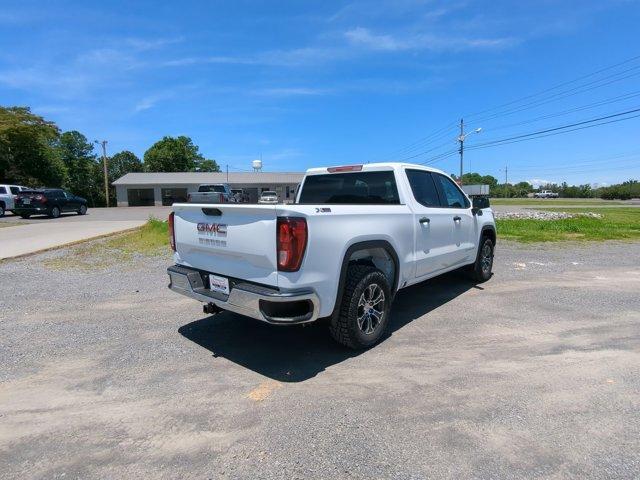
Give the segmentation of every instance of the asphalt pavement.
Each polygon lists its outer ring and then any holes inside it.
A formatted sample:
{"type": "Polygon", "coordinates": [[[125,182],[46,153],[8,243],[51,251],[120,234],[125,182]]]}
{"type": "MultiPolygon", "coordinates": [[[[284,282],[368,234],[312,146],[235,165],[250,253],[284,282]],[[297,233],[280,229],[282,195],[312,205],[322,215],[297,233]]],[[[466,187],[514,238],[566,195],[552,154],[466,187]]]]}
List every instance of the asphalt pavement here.
{"type": "Polygon", "coordinates": [[[353,352],[335,345],[322,325],[277,328],[226,312],[214,317],[203,315],[199,304],[167,290],[167,257],[142,257],[89,270],[59,267],[55,260],[72,257],[78,246],[0,263],[0,478],[173,478],[506,479],[640,479],[640,243],[616,243],[525,246],[499,242],[493,279],[479,286],[454,273],[401,291],[393,308],[390,334],[381,344],[365,352],[353,352]]]}

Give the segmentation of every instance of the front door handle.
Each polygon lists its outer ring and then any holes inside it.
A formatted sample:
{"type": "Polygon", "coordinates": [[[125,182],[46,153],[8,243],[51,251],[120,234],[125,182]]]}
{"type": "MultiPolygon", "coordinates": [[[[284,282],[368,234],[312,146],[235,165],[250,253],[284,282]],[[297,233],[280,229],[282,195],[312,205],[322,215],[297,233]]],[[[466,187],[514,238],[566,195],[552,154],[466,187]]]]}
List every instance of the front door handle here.
{"type": "Polygon", "coordinates": [[[430,223],[430,219],[426,217],[421,217],[419,221],[420,224],[428,224],[430,223]]]}
{"type": "Polygon", "coordinates": [[[457,217],[453,217],[453,221],[456,222],[457,222],[461,221],[461,217],[459,216],[455,216],[457,217]]]}

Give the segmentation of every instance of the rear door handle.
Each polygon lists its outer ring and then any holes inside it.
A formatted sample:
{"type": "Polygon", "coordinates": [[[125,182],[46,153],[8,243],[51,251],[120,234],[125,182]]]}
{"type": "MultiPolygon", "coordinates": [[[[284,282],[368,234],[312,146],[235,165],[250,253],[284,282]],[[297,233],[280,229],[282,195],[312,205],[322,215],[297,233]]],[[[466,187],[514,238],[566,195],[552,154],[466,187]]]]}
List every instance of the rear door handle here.
{"type": "Polygon", "coordinates": [[[420,217],[419,223],[424,224],[428,224],[430,223],[430,219],[426,217],[422,217],[421,219],[420,217]]]}
{"type": "Polygon", "coordinates": [[[453,217],[453,221],[456,222],[457,222],[461,221],[461,217],[459,216],[455,216],[457,217],[453,217]]]}

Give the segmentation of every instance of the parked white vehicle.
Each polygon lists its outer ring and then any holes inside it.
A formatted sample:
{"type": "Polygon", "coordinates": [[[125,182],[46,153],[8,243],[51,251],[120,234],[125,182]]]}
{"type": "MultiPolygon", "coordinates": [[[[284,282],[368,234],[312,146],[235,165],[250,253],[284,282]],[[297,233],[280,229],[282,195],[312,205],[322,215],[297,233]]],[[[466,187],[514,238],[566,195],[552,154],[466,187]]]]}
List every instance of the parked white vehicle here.
{"type": "Polygon", "coordinates": [[[277,193],[273,191],[263,191],[258,201],[258,203],[263,204],[277,204],[278,200],[277,193]]]}
{"type": "Polygon", "coordinates": [[[171,289],[202,302],[206,314],[227,310],[275,324],[296,324],[327,318],[333,338],[351,348],[369,347],[380,340],[388,323],[391,304],[398,290],[457,268],[466,267],[477,281],[487,281],[491,276],[496,235],[494,217],[486,198],[480,199],[485,204],[475,206],[450,177],[438,170],[418,165],[394,163],[308,169],[294,204],[265,205],[225,204],[212,206],[204,204],[175,204],[169,218],[170,234],[175,263],[168,271],[171,289]]]}
{"type": "Polygon", "coordinates": [[[28,190],[28,188],[23,186],[12,185],[6,184],[0,184],[0,217],[3,217],[7,211],[13,211],[15,206],[15,201],[19,193],[24,190],[28,190]]]}
{"type": "Polygon", "coordinates": [[[534,198],[558,198],[559,194],[555,192],[548,190],[541,190],[541,191],[534,193],[534,198]]]}

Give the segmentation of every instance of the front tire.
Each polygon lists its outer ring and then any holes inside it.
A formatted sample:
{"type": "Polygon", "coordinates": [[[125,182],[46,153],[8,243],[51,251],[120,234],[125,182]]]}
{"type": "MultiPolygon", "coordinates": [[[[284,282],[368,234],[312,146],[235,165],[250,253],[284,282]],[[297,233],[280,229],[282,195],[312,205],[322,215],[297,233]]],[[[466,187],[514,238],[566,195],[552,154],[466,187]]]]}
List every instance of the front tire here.
{"type": "Polygon", "coordinates": [[[80,215],[85,215],[87,213],[87,209],[86,205],[81,205],[77,213],[80,215]]]}
{"type": "Polygon", "coordinates": [[[29,219],[31,215],[29,214],[20,214],[21,218],[25,219],[29,219]]]}
{"type": "Polygon", "coordinates": [[[5,212],[6,213],[4,205],[0,205],[0,218],[5,216],[5,212]]]}
{"type": "Polygon", "coordinates": [[[330,326],[331,335],[339,343],[353,349],[361,349],[370,347],[379,342],[385,332],[389,319],[389,313],[392,299],[390,286],[385,276],[380,270],[368,265],[353,265],[348,267],[347,276],[339,311],[337,317],[331,319],[330,326]]]}
{"type": "Polygon", "coordinates": [[[473,268],[471,271],[471,275],[474,280],[480,283],[484,282],[490,279],[492,275],[492,271],[494,252],[494,245],[492,239],[484,236],[480,244],[475,264],[473,264],[473,268]]]}
{"type": "Polygon", "coordinates": [[[55,206],[51,208],[49,215],[52,218],[59,218],[61,213],[60,208],[56,206],[55,206]]]}

